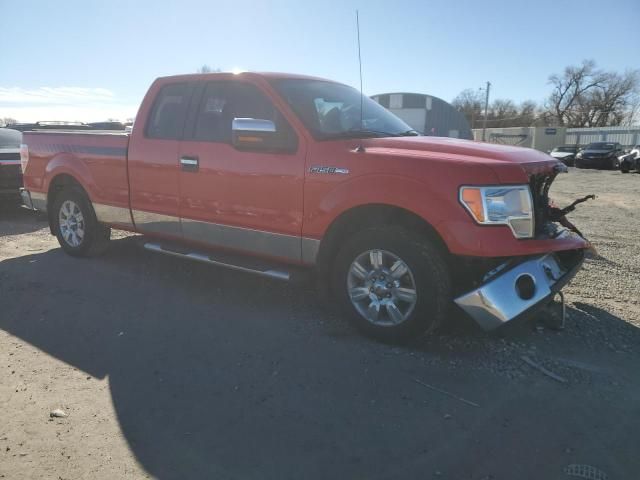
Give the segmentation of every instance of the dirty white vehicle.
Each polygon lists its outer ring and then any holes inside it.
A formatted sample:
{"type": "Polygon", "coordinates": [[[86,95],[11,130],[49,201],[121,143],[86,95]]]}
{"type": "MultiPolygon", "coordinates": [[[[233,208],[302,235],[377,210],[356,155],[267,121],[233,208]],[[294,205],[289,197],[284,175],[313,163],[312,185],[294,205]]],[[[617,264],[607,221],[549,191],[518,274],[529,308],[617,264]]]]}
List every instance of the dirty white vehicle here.
{"type": "Polygon", "coordinates": [[[624,155],[619,157],[620,167],[621,173],[628,173],[632,170],[637,170],[635,171],[640,172],[640,145],[636,145],[630,152],[624,155]]]}

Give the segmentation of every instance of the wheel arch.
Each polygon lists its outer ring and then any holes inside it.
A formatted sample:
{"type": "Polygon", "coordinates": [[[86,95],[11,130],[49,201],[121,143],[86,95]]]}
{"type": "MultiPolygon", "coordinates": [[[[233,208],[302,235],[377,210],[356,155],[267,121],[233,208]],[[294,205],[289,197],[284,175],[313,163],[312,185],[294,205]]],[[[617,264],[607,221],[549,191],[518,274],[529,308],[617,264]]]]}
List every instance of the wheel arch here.
{"type": "Polygon", "coordinates": [[[51,234],[55,234],[53,227],[53,217],[55,214],[53,207],[57,196],[64,188],[76,188],[80,190],[89,198],[89,196],[86,190],[80,182],[72,175],[68,173],[58,173],[49,182],[47,193],[47,215],[51,234]]]}
{"type": "Polygon", "coordinates": [[[330,259],[334,257],[339,248],[341,239],[349,235],[366,228],[378,226],[400,226],[422,235],[434,244],[443,254],[448,255],[449,251],[443,239],[433,226],[418,214],[404,208],[393,205],[381,203],[372,203],[352,207],[343,212],[335,218],[329,226],[320,244],[317,257],[317,267],[321,274],[326,274],[329,270],[330,259]]]}

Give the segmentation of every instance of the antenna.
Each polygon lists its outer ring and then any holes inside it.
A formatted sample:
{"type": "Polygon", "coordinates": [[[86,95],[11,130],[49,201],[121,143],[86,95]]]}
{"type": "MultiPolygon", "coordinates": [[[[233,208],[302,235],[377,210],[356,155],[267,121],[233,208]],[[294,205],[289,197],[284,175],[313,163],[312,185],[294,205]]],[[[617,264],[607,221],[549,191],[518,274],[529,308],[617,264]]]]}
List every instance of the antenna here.
{"type": "MultiPolygon", "coordinates": [[[[356,22],[357,32],[358,54],[359,67],[360,87],[360,92],[361,96],[360,101],[360,129],[364,131],[363,106],[364,101],[363,84],[362,70],[361,49],[360,36],[359,21],[359,13],[356,9],[356,22]]],[[[361,142],[360,144],[356,149],[357,152],[363,152],[365,151],[361,142]]]]}

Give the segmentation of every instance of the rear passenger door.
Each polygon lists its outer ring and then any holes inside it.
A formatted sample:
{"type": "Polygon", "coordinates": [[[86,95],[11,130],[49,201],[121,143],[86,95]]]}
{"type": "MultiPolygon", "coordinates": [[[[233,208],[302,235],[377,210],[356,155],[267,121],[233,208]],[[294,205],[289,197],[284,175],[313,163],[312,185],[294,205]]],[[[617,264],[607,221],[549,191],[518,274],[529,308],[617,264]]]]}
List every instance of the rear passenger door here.
{"type": "Polygon", "coordinates": [[[213,246],[241,251],[257,255],[295,261],[300,261],[305,153],[303,142],[280,111],[275,107],[270,98],[252,82],[220,80],[204,83],[199,99],[195,102],[193,125],[180,146],[180,159],[183,164],[180,174],[181,203],[180,210],[184,238],[213,246]],[[287,152],[247,151],[237,150],[232,144],[232,122],[234,118],[250,118],[274,121],[278,132],[286,136],[291,147],[287,152]]]}
{"type": "Polygon", "coordinates": [[[179,207],[180,202],[179,179],[180,168],[178,159],[181,139],[183,134],[187,112],[195,86],[194,82],[180,81],[182,82],[168,83],[158,88],[152,105],[148,111],[139,111],[137,122],[144,122],[144,129],[134,129],[129,148],[128,157],[131,207],[133,219],[138,230],[145,233],[151,233],[174,237],[182,237],[179,207]]]}

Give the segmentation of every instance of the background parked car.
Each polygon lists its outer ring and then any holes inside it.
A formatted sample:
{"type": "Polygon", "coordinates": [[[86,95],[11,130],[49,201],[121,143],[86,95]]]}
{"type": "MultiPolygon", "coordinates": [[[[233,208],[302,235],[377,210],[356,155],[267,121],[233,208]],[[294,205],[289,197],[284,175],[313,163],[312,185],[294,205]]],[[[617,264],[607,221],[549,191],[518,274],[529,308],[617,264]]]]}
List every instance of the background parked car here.
{"type": "Polygon", "coordinates": [[[636,145],[629,153],[620,157],[620,169],[622,173],[627,173],[632,170],[640,171],[640,145],[636,145]]]}
{"type": "Polygon", "coordinates": [[[22,136],[21,132],[16,130],[5,128],[0,128],[0,204],[8,202],[17,202],[19,199],[19,190],[22,186],[22,174],[20,162],[20,147],[22,136]]]}
{"type": "Polygon", "coordinates": [[[615,169],[619,169],[619,161],[618,157],[623,153],[623,148],[619,143],[611,142],[595,142],[588,145],[576,155],[575,162],[575,167],[580,168],[615,169]]]}
{"type": "Polygon", "coordinates": [[[576,156],[579,150],[579,145],[563,145],[554,148],[550,153],[551,156],[561,161],[568,166],[574,166],[576,156]]]}

